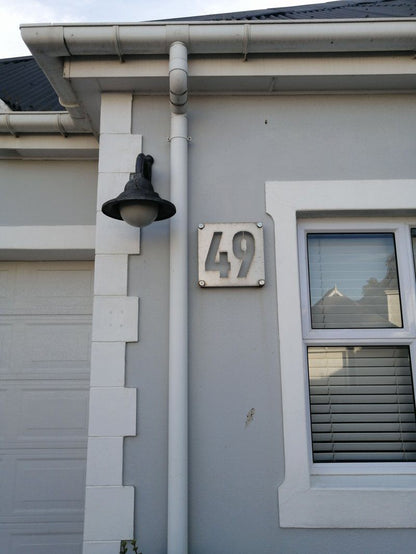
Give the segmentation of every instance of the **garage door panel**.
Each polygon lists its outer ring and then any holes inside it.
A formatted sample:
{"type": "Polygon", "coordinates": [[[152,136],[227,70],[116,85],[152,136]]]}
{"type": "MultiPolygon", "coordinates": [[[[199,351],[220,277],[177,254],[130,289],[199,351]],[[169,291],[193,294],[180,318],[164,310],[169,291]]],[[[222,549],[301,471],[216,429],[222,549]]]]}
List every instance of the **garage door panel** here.
{"type": "Polygon", "coordinates": [[[10,298],[15,297],[15,292],[14,290],[15,286],[16,264],[3,264],[2,262],[2,266],[0,269],[0,306],[7,304],[5,303],[10,303],[10,298]]]}
{"type": "Polygon", "coordinates": [[[0,389],[0,448],[17,447],[30,447],[37,448],[40,442],[49,448],[51,444],[63,448],[67,443],[78,446],[86,443],[88,420],[88,381],[76,383],[72,383],[67,381],[54,383],[48,382],[41,382],[25,383],[24,389],[21,382],[10,381],[0,389]]]}
{"type": "Polygon", "coordinates": [[[9,549],[7,551],[8,554],[21,554],[26,552],[32,554],[72,554],[75,552],[81,552],[81,543],[80,536],[82,532],[82,528],[78,533],[58,533],[54,534],[45,530],[39,525],[34,528],[32,533],[28,533],[22,534],[18,532],[11,537],[9,549]]]}
{"type": "Polygon", "coordinates": [[[59,303],[70,298],[82,297],[88,299],[91,297],[92,287],[92,277],[91,273],[82,262],[78,263],[72,262],[67,263],[63,262],[59,262],[55,264],[51,263],[46,266],[42,263],[35,265],[28,269],[26,264],[18,274],[17,281],[17,285],[23,291],[23,295],[31,298],[35,297],[45,299],[56,299],[59,303]],[[30,279],[27,278],[30,271],[30,279]]]}
{"type": "Polygon", "coordinates": [[[16,427],[14,418],[11,414],[13,405],[15,400],[14,398],[13,389],[4,382],[0,387],[0,445],[5,444],[3,443],[15,436],[16,427]]]}
{"type": "Polygon", "coordinates": [[[0,372],[16,374],[20,372],[30,373],[33,377],[34,373],[43,370],[48,370],[48,378],[51,374],[50,370],[65,376],[67,371],[68,378],[75,377],[73,370],[80,370],[89,375],[89,367],[91,336],[91,316],[86,315],[78,316],[69,315],[65,316],[0,316],[0,372]]]}
{"type": "Polygon", "coordinates": [[[12,362],[13,324],[0,321],[0,371],[3,372],[9,371],[12,365],[12,362]]]}
{"type": "Polygon", "coordinates": [[[1,272],[3,276],[0,298],[0,313],[4,315],[23,314],[23,315],[50,314],[90,314],[92,309],[93,275],[90,264],[83,262],[33,262],[29,264],[24,262],[8,263],[3,262],[4,266],[1,272]]]}
{"type": "MultiPolygon", "coordinates": [[[[11,501],[13,492],[13,489],[11,485],[13,481],[9,479],[5,479],[1,478],[0,481],[0,496],[1,500],[0,505],[0,522],[2,517],[7,511],[11,501]]],[[[0,455],[0,474],[3,476],[7,476],[11,475],[11,470],[13,470],[7,457],[1,454],[0,455]]]]}
{"type": "Polygon", "coordinates": [[[10,288],[10,271],[7,269],[0,269],[0,299],[6,299],[8,295],[10,288]]]}
{"type": "Polygon", "coordinates": [[[43,318],[25,325],[22,331],[25,343],[29,346],[25,350],[22,371],[32,371],[40,369],[53,369],[57,370],[80,369],[88,368],[90,355],[90,317],[82,319],[69,316],[65,319],[59,316],[54,318],[43,318]]]}
{"type": "Polygon", "coordinates": [[[81,554],[86,461],[89,387],[89,370],[93,277],[93,264],[89,262],[1,262],[0,267],[0,473],[0,553],[15,554],[25,552],[32,554],[81,554]]]}
{"type": "Polygon", "coordinates": [[[60,518],[64,513],[71,514],[77,513],[81,517],[83,512],[85,477],[85,461],[81,458],[56,459],[46,456],[41,457],[18,457],[15,462],[16,474],[16,483],[14,500],[11,512],[15,515],[22,515],[34,517],[38,515],[42,519],[48,518],[52,521],[60,518]],[[72,482],[69,490],[68,482],[72,482]],[[53,515],[49,513],[53,509],[53,515]]]}
{"type": "Polygon", "coordinates": [[[20,292],[15,304],[15,309],[22,310],[26,313],[52,313],[56,314],[85,313],[91,313],[93,281],[92,273],[82,264],[58,262],[59,263],[35,264],[29,270],[26,264],[18,269],[16,280],[16,289],[20,292]]]}
{"type": "Polygon", "coordinates": [[[57,387],[47,390],[41,389],[38,384],[38,388],[27,388],[19,391],[19,413],[17,414],[18,426],[16,437],[18,441],[52,439],[58,443],[63,442],[69,438],[73,439],[84,440],[87,434],[88,414],[88,391],[83,387],[75,387],[70,390],[57,387]]]}

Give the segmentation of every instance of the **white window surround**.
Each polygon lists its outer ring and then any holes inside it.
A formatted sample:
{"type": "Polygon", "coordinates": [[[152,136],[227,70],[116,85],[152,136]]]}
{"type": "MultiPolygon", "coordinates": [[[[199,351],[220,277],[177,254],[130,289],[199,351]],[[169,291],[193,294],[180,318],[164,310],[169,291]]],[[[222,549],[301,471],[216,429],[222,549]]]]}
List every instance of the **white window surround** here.
{"type": "MultiPolygon", "coordinates": [[[[361,218],[354,221],[360,229],[370,228],[362,217],[379,216],[388,217],[416,213],[416,180],[373,180],[369,181],[322,181],[266,182],[266,207],[275,224],[276,271],[283,414],[285,477],[279,488],[279,520],[282,527],[396,528],[416,526],[416,463],[313,464],[311,454],[305,342],[314,341],[313,330],[307,328],[305,341],[302,334],[302,311],[305,307],[299,281],[298,234],[299,218],[303,216],[325,218],[318,223],[322,231],[335,223],[326,218],[352,216],[361,218]]],[[[415,328],[414,315],[416,311],[413,304],[404,309],[404,324],[412,328],[407,337],[404,329],[388,331],[390,339],[382,334],[387,330],[364,330],[371,342],[410,344],[410,336],[415,328]],[[392,331],[398,335],[392,339],[392,331]]],[[[407,269],[399,268],[399,275],[409,271],[410,263],[407,269]]],[[[342,220],[338,219],[337,231],[342,227],[342,220]]],[[[410,239],[407,255],[411,257],[410,239]]],[[[412,282],[408,274],[405,281],[412,282]]],[[[374,222],[370,229],[376,229],[374,222]]]]}

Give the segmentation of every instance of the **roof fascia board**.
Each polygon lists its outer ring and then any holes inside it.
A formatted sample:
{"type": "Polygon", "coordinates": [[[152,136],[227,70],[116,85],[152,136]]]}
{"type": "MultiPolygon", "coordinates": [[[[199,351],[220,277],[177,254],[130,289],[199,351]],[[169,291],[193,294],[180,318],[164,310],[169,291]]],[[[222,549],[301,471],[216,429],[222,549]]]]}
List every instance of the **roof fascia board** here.
{"type": "MultiPolygon", "coordinates": [[[[210,78],[234,76],[264,76],[277,77],[282,76],[335,75],[372,75],[387,74],[392,75],[401,74],[414,75],[416,71],[416,65],[413,55],[405,54],[400,54],[376,56],[363,54],[358,57],[342,56],[335,57],[321,55],[305,57],[301,56],[257,57],[251,57],[248,64],[241,58],[233,56],[223,56],[219,59],[212,57],[195,57],[189,60],[189,79],[200,77],[210,78]]],[[[163,79],[164,86],[168,76],[168,65],[167,60],[158,58],[153,60],[129,59],[127,63],[120,64],[117,60],[82,58],[65,60],[64,67],[64,75],[74,80],[79,79],[113,79],[144,79],[152,78],[163,79]]]]}
{"type": "MultiPolygon", "coordinates": [[[[324,55],[302,56],[272,56],[250,55],[246,64],[243,58],[232,55],[218,57],[210,56],[193,56],[189,61],[188,81],[190,94],[280,94],[297,93],[306,94],[327,93],[331,94],[348,93],[381,93],[414,91],[416,84],[416,66],[413,53],[379,55],[369,54],[328,56],[324,55]]],[[[70,76],[74,88],[82,98],[88,98],[91,119],[98,124],[98,115],[91,100],[92,95],[99,96],[100,90],[133,92],[137,95],[146,94],[167,94],[168,86],[168,69],[166,60],[162,58],[130,58],[123,64],[114,59],[79,58],[65,60],[65,75],[70,76]]]]}

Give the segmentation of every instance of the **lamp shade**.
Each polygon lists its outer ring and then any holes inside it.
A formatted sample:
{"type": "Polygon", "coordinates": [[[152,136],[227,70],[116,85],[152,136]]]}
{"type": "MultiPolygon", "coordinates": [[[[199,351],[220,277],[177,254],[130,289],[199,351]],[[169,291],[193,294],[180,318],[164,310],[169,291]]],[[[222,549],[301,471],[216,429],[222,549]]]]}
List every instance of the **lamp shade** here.
{"type": "Polygon", "coordinates": [[[124,220],[129,224],[140,228],[153,222],[169,218],[173,216],[176,212],[176,207],[170,202],[161,198],[154,190],[151,181],[151,177],[153,156],[141,154],[138,155],[136,162],[136,172],[132,174],[130,179],[125,186],[124,191],[115,198],[105,202],[102,206],[102,212],[109,217],[120,220],[124,220]]]}

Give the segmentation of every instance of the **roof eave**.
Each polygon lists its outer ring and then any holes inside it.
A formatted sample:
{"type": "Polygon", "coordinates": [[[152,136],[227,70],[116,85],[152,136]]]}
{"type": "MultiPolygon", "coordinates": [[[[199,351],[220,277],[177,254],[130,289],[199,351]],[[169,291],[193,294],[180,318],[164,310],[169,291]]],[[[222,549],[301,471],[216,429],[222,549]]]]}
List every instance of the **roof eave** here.
{"type": "Polygon", "coordinates": [[[122,62],[125,56],[154,56],[167,55],[171,44],[175,41],[181,41],[187,46],[189,54],[199,54],[217,56],[240,54],[244,57],[250,54],[300,54],[323,53],[327,55],[345,53],[403,52],[416,50],[416,18],[405,19],[305,20],[246,22],[155,22],[132,24],[71,24],[53,25],[47,24],[21,25],[23,39],[56,91],[62,104],[81,129],[92,129],[87,112],[72,86],[70,79],[64,77],[63,68],[64,60],[86,56],[94,58],[118,57],[122,62]]]}

